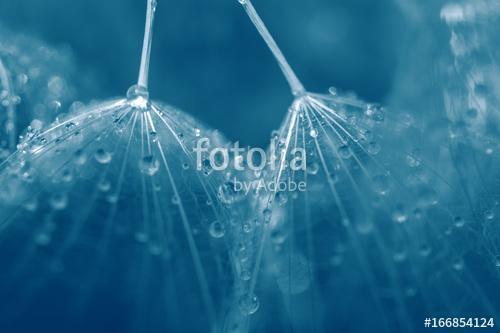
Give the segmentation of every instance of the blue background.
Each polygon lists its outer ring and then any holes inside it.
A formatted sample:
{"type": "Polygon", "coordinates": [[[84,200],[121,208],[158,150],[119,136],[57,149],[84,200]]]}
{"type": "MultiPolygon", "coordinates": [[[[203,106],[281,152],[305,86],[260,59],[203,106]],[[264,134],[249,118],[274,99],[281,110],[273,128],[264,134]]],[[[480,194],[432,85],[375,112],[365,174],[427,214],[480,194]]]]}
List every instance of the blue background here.
{"type": "MultiPolygon", "coordinates": [[[[287,85],[271,55],[236,0],[188,0],[178,1],[158,0],[158,7],[153,47],[150,86],[152,97],[172,104],[199,118],[207,124],[221,130],[232,140],[240,140],[244,145],[267,146],[269,133],[280,125],[291,99],[287,85]]],[[[355,91],[361,97],[369,101],[384,102],[391,89],[400,61],[399,52],[406,43],[412,26],[394,0],[347,0],[267,1],[258,0],[253,2],[306,87],[314,92],[326,92],[330,86],[355,91]]],[[[50,44],[70,46],[74,53],[80,70],[92,73],[97,78],[94,91],[80,92],[79,96],[84,102],[93,99],[103,99],[123,94],[136,79],[142,42],[145,8],[144,0],[76,0],[72,1],[52,0],[1,0],[0,5],[0,22],[17,31],[36,36],[50,44]]]]}

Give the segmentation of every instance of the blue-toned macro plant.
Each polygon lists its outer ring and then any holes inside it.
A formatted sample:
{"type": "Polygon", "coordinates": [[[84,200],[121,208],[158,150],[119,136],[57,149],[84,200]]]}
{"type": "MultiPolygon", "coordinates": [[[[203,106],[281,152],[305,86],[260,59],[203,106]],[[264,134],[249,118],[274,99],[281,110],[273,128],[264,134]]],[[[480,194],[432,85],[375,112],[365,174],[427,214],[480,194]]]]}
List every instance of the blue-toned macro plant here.
{"type": "Polygon", "coordinates": [[[149,65],[156,0],[148,0],[146,26],[138,82],[129,89],[125,98],[112,99],[75,108],[47,128],[41,130],[31,129],[19,145],[19,150],[2,163],[0,177],[0,240],[2,271],[0,292],[2,299],[0,327],[17,330],[29,329],[31,318],[42,316],[39,328],[59,330],[71,325],[78,325],[82,331],[88,323],[108,322],[114,331],[216,331],[219,317],[223,316],[233,294],[232,286],[235,269],[227,248],[234,234],[241,231],[240,222],[228,208],[233,204],[230,189],[224,186],[227,174],[213,170],[206,160],[198,161],[192,150],[200,139],[208,139],[207,147],[223,147],[227,143],[218,132],[207,128],[174,107],[150,99],[148,92],[149,65]],[[118,307],[119,311],[97,321],[100,312],[92,310],[94,304],[109,304],[109,308],[118,307]],[[50,320],[53,306],[59,309],[59,320],[50,320]],[[19,250],[14,253],[8,252],[12,245],[19,250]]]}
{"type": "Polygon", "coordinates": [[[265,182],[303,182],[308,188],[304,191],[274,191],[263,193],[258,200],[261,205],[260,219],[266,223],[260,230],[250,295],[267,297],[251,322],[254,328],[270,325],[306,332],[337,330],[346,325],[355,330],[377,329],[384,331],[402,329],[411,331],[420,324],[421,318],[426,311],[455,311],[463,306],[455,290],[442,286],[456,279],[459,289],[469,285],[474,296],[473,305],[489,310],[493,309],[485,296],[484,286],[478,286],[476,278],[464,269],[463,258],[472,248],[462,244],[468,237],[461,224],[470,211],[451,199],[457,196],[457,192],[436,170],[422,162],[428,158],[413,143],[415,131],[413,117],[388,114],[381,106],[365,103],[350,95],[341,95],[333,88],[329,94],[310,93],[306,90],[291,68],[249,0],[239,0],[277,60],[291,88],[294,100],[280,129],[273,134],[271,146],[279,166],[274,170],[269,170],[264,177],[265,182]],[[294,170],[293,164],[299,150],[307,152],[307,166],[305,170],[294,170]],[[342,313],[367,313],[362,322],[342,322],[342,313]],[[358,293],[364,298],[362,304],[350,298],[358,293]],[[268,313],[280,312],[279,320],[268,313]]]}

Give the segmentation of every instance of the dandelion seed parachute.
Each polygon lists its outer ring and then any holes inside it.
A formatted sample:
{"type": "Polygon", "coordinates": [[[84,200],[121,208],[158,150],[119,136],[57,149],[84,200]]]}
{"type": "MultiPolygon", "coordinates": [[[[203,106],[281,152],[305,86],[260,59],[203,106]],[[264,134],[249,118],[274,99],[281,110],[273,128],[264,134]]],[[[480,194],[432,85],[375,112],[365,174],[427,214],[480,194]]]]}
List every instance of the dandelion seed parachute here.
{"type": "Polygon", "coordinates": [[[334,331],[347,326],[353,330],[397,330],[398,326],[410,331],[421,325],[421,318],[426,311],[440,311],[476,305],[489,310],[489,303],[483,304],[481,290],[463,270],[462,256],[464,235],[452,229],[453,216],[460,215],[453,206],[440,202],[441,190],[450,191],[448,184],[423,163],[418,149],[408,149],[408,141],[403,138],[412,127],[412,119],[390,117],[380,106],[367,104],[350,95],[340,95],[333,89],[330,94],[308,93],[296,76],[249,0],[239,0],[243,7],[273,53],[289,83],[295,99],[280,130],[273,134],[272,142],[278,163],[276,170],[268,170],[266,182],[290,180],[307,183],[307,191],[264,193],[260,198],[262,212],[260,219],[267,222],[261,233],[252,289],[266,295],[254,320],[257,327],[278,325],[284,329],[291,326],[294,331],[334,331]],[[467,289],[467,282],[477,294],[468,305],[453,297],[456,293],[442,287],[461,274],[457,288],[467,289]],[[294,170],[292,166],[298,148],[307,151],[307,170],[294,170]],[[341,318],[351,318],[353,313],[363,313],[363,321],[346,323],[341,318]],[[265,313],[280,312],[282,316],[271,320],[265,313]],[[363,297],[363,304],[352,300],[358,296],[363,297]],[[262,282],[259,286],[256,281],[258,276],[262,282]]]}
{"type": "Polygon", "coordinates": [[[2,302],[0,327],[6,331],[30,330],[31,320],[36,320],[37,330],[65,331],[96,330],[103,327],[122,332],[201,331],[217,330],[217,320],[232,294],[233,266],[226,246],[231,243],[232,231],[239,227],[238,221],[228,208],[233,203],[222,189],[226,175],[215,171],[204,161],[198,161],[193,150],[200,138],[209,138],[209,147],[223,147],[227,142],[218,132],[207,128],[176,108],[149,99],[147,88],[153,21],[157,1],[148,0],[146,30],[138,84],[130,87],[126,98],[117,98],[80,107],[61,117],[47,129],[29,131],[16,152],[3,163],[0,175],[0,241],[2,269],[0,294],[6,302],[2,302]]]}
{"type": "Polygon", "coordinates": [[[70,53],[66,50],[54,49],[37,40],[13,33],[9,30],[1,27],[0,32],[0,83],[0,159],[4,158],[15,149],[18,142],[18,137],[30,123],[37,129],[47,125],[53,121],[62,107],[67,107],[66,103],[74,100],[77,88],[86,88],[91,79],[83,74],[75,75],[75,66],[70,53]]]}

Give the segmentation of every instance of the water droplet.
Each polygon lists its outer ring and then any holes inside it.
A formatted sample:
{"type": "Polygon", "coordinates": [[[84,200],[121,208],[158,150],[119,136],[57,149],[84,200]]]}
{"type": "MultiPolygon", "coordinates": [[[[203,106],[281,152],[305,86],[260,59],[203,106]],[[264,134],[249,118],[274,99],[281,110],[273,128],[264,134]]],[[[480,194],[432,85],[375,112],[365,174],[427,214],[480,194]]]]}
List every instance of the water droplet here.
{"type": "Polygon", "coordinates": [[[288,201],[288,197],[287,193],[281,191],[276,194],[275,199],[279,206],[284,206],[286,205],[288,201]]]}
{"type": "Polygon", "coordinates": [[[135,237],[136,241],[140,243],[144,243],[147,242],[148,238],[149,238],[147,234],[144,232],[140,231],[135,233],[135,237]]]}
{"type": "Polygon", "coordinates": [[[432,251],[431,247],[426,244],[425,244],[420,247],[419,253],[422,257],[426,257],[430,255],[432,251]]]}
{"type": "Polygon", "coordinates": [[[223,224],[219,221],[215,221],[210,224],[209,231],[210,235],[214,238],[220,238],[224,237],[225,233],[225,228],[223,224]]]}
{"type": "Polygon", "coordinates": [[[460,271],[464,269],[464,262],[462,258],[457,258],[453,261],[453,265],[452,265],[455,270],[460,271]]]}
{"type": "MultiPolygon", "coordinates": [[[[258,298],[255,294],[251,293],[247,293],[242,296],[241,297],[238,304],[240,309],[241,313],[248,316],[254,314],[259,309],[260,303],[258,298]]],[[[241,0],[239,1],[243,1],[245,0],[241,0]]]]}
{"type": "Polygon", "coordinates": [[[330,87],[329,89],[329,93],[334,96],[336,96],[338,92],[336,88],[334,87],[330,87]]]}
{"type": "Polygon", "coordinates": [[[62,106],[62,104],[61,102],[57,100],[52,100],[54,101],[50,102],[49,107],[53,112],[56,112],[60,110],[62,106]]]}
{"type": "Polygon", "coordinates": [[[150,134],[150,140],[154,143],[156,143],[158,140],[158,136],[157,132],[153,131],[151,131],[150,134]]]}
{"type": "Polygon", "coordinates": [[[111,204],[115,204],[117,203],[119,199],[119,195],[116,193],[112,193],[108,194],[106,198],[107,202],[111,204]]]}
{"type": "Polygon", "coordinates": [[[429,188],[425,188],[421,190],[420,191],[418,195],[417,204],[419,207],[426,208],[436,205],[438,202],[438,196],[436,192],[433,189],[429,188]]]}
{"type": "Polygon", "coordinates": [[[147,88],[139,85],[133,85],[128,89],[127,94],[127,98],[131,106],[138,109],[143,110],[147,110],[149,106],[149,93],[147,88]]]}
{"type": "Polygon", "coordinates": [[[392,215],[393,220],[398,223],[403,223],[407,220],[407,216],[403,206],[400,206],[396,208],[392,215]]]}
{"type": "Polygon", "coordinates": [[[83,151],[83,150],[78,149],[80,150],[76,150],[74,154],[75,160],[74,158],[74,163],[78,165],[82,165],[86,163],[87,159],[87,157],[83,151]]]}
{"type": "Polygon", "coordinates": [[[103,179],[99,181],[98,185],[98,189],[103,192],[106,192],[110,190],[111,189],[111,185],[110,181],[106,179],[103,179]]]}
{"type": "Polygon", "coordinates": [[[250,271],[251,270],[245,269],[244,268],[241,272],[240,276],[241,280],[246,281],[252,280],[251,279],[252,275],[250,271]]]}
{"type": "Polygon", "coordinates": [[[242,228],[245,233],[251,233],[253,230],[253,221],[247,221],[243,223],[242,228]]]}
{"type": "Polygon", "coordinates": [[[270,236],[273,243],[276,244],[283,244],[286,240],[288,235],[287,234],[286,230],[278,228],[277,229],[273,229],[270,236]]]}
{"type": "Polygon", "coordinates": [[[36,197],[35,197],[28,199],[23,205],[24,209],[25,209],[28,211],[33,212],[37,210],[38,206],[38,201],[36,197]]]}
{"type": "Polygon", "coordinates": [[[367,149],[368,153],[372,155],[376,155],[380,152],[381,148],[380,144],[376,142],[370,142],[367,149]]]}
{"type": "Polygon", "coordinates": [[[54,76],[49,79],[47,86],[50,93],[55,96],[58,97],[62,95],[65,87],[65,83],[64,79],[59,76],[54,76]]]}
{"type": "Polygon", "coordinates": [[[381,174],[373,177],[372,181],[373,183],[373,188],[375,192],[381,195],[385,195],[388,193],[389,189],[389,181],[386,175],[381,174]]]}
{"type": "Polygon", "coordinates": [[[149,245],[149,253],[153,256],[157,256],[161,255],[163,251],[161,246],[155,243],[153,243],[149,245]]]}
{"type": "Polygon", "coordinates": [[[51,235],[45,232],[41,232],[37,234],[36,234],[34,240],[37,245],[41,246],[45,246],[51,243],[51,235]]]}
{"type": "Polygon", "coordinates": [[[207,175],[211,174],[213,170],[211,163],[209,159],[204,159],[202,162],[201,169],[202,167],[203,172],[207,175]]]}
{"type": "Polygon", "coordinates": [[[309,134],[312,138],[316,138],[318,137],[318,133],[316,129],[311,129],[309,133],[309,134]]]}
{"type": "Polygon", "coordinates": [[[486,210],[484,213],[484,215],[485,219],[490,220],[494,219],[495,215],[493,211],[491,210],[486,210]]]}
{"type": "Polygon", "coordinates": [[[17,76],[17,82],[18,86],[22,89],[28,82],[29,81],[29,77],[24,73],[22,73],[17,76]]]}
{"type": "Polygon", "coordinates": [[[49,200],[51,207],[55,210],[64,210],[66,207],[68,203],[68,198],[66,194],[64,193],[56,193],[51,196],[49,200]]]}
{"type": "Polygon", "coordinates": [[[312,162],[306,166],[307,168],[307,173],[311,175],[316,175],[319,171],[320,168],[318,163],[316,162],[312,162]]]}
{"type": "Polygon", "coordinates": [[[61,179],[63,182],[70,183],[73,179],[73,173],[71,169],[69,169],[65,168],[62,172],[61,175],[61,179]]]}
{"type": "Polygon", "coordinates": [[[500,268],[500,255],[497,255],[495,258],[494,262],[495,266],[500,268]]]}
{"type": "Polygon", "coordinates": [[[66,132],[70,132],[74,130],[76,128],[76,124],[75,123],[70,121],[68,124],[67,122],[65,126],[64,124],[64,130],[65,128],[66,132]]]}
{"type": "Polygon", "coordinates": [[[271,209],[267,208],[265,209],[264,209],[262,213],[263,213],[263,217],[264,223],[269,223],[272,217],[272,213],[271,209]]]}
{"type": "Polygon", "coordinates": [[[101,164],[107,164],[111,162],[112,158],[111,154],[102,148],[99,148],[95,153],[94,158],[95,156],[96,161],[101,164]]]}
{"type": "Polygon", "coordinates": [[[351,149],[346,145],[342,145],[344,146],[339,147],[338,152],[339,156],[344,159],[347,159],[351,157],[352,155],[351,149]]]}
{"type": "Polygon", "coordinates": [[[406,161],[409,166],[413,168],[420,166],[421,162],[421,153],[419,149],[413,149],[411,153],[409,153],[406,157],[406,161]]]}
{"type": "Polygon", "coordinates": [[[455,227],[460,228],[464,226],[465,225],[465,221],[462,217],[458,216],[454,218],[454,223],[455,227]]]}
{"type": "Polygon", "coordinates": [[[160,165],[159,161],[153,156],[149,155],[144,157],[139,161],[139,167],[141,172],[149,176],[153,176],[154,175],[159,171],[160,165]]]}
{"type": "Polygon", "coordinates": [[[233,204],[233,203],[238,201],[241,199],[240,196],[241,193],[237,190],[234,183],[232,182],[226,182],[219,187],[218,196],[222,203],[229,205],[233,204]]]}

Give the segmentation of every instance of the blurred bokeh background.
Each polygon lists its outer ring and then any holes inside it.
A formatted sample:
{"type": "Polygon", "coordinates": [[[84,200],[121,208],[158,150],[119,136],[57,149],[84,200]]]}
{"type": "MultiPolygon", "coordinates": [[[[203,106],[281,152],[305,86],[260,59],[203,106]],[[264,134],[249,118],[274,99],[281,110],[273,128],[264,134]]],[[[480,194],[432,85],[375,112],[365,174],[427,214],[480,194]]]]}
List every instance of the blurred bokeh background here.
{"type": "MultiPolygon", "coordinates": [[[[291,99],[287,85],[271,55],[236,0],[191,0],[177,1],[159,0],[153,48],[150,88],[152,97],[172,104],[194,115],[209,125],[220,129],[233,141],[239,140],[243,145],[267,146],[269,133],[280,125],[291,99]]],[[[273,1],[255,0],[254,4],[307,88],[312,91],[325,92],[331,86],[350,91],[369,101],[384,102],[391,90],[401,63],[400,50],[407,43],[413,26],[404,1],[386,0],[299,0],[273,1]]],[[[70,2],[59,0],[1,0],[0,5],[0,22],[15,31],[34,36],[56,47],[71,47],[81,72],[94,75],[97,79],[93,88],[79,92],[78,97],[84,102],[123,94],[136,79],[144,24],[145,0],[75,0],[70,2]]]]}

